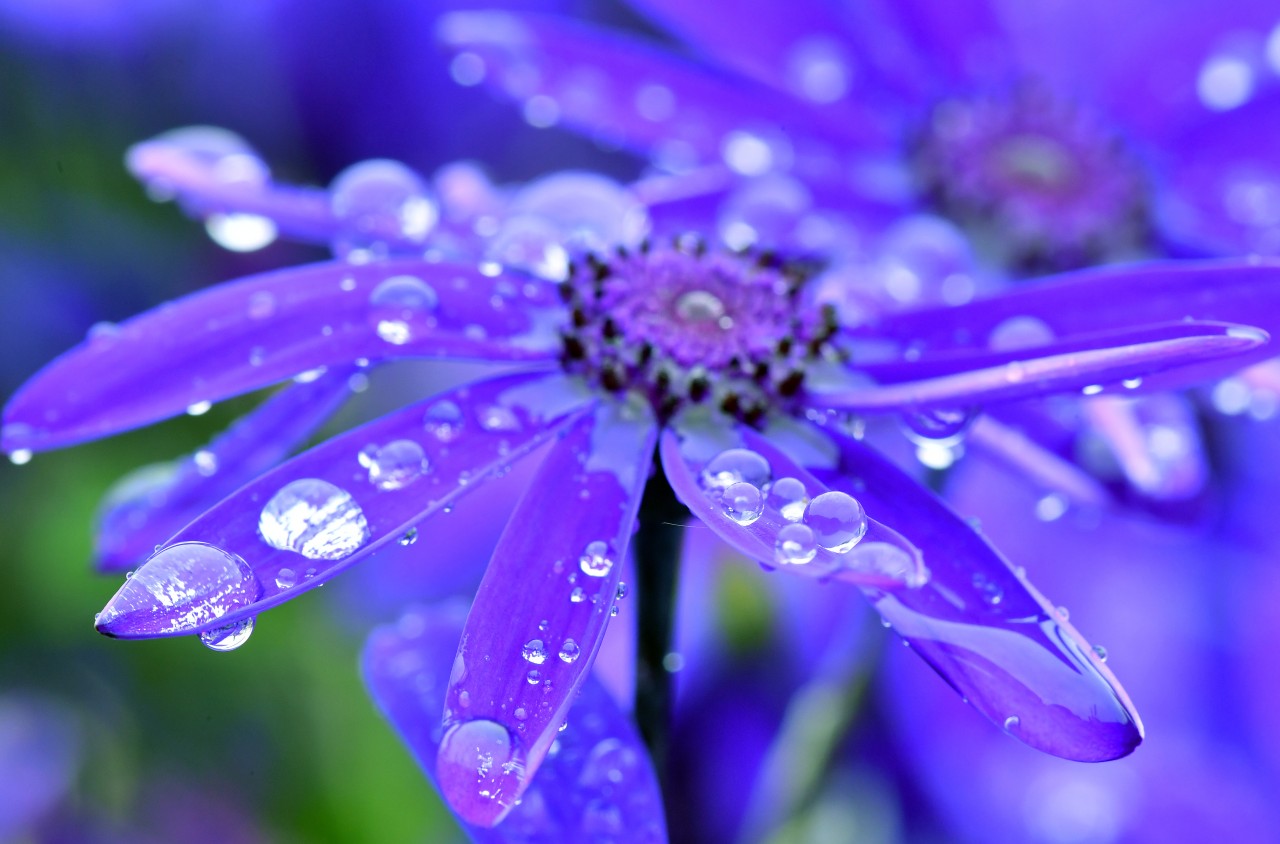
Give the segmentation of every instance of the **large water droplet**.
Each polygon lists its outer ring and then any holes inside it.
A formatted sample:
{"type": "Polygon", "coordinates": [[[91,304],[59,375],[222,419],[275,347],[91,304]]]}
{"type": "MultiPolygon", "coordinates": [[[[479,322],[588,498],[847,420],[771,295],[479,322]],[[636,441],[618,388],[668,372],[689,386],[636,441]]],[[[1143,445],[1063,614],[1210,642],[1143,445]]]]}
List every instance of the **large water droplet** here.
{"type": "Polygon", "coordinates": [[[441,742],[436,761],[436,769],[440,790],[454,810],[464,819],[479,826],[490,827],[500,821],[516,803],[522,786],[525,772],[525,761],[513,735],[499,722],[479,719],[455,724],[448,728],[441,742]]]}
{"type": "Polygon", "coordinates": [[[519,214],[505,219],[496,235],[489,241],[485,251],[486,258],[503,266],[521,269],[535,276],[552,281],[562,281],[568,276],[569,256],[562,242],[563,236],[559,228],[548,219],[532,214],[519,214]]]}
{"type": "Polygon", "coordinates": [[[429,462],[421,445],[409,439],[400,439],[376,448],[361,460],[367,467],[369,481],[379,490],[386,491],[402,489],[417,480],[429,470],[429,462]]]}
{"type": "Polygon", "coordinates": [[[800,521],[803,517],[810,500],[803,482],[793,477],[784,477],[767,486],[766,493],[766,505],[776,511],[785,519],[793,522],[800,521]]]}
{"type": "Polygon", "coordinates": [[[103,628],[128,624],[130,629],[144,628],[149,632],[176,632],[204,626],[229,613],[249,606],[261,596],[262,588],[252,570],[239,556],[204,542],[182,542],[160,549],[125,582],[100,615],[98,625],[103,628]],[[138,624],[132,624],[134,617],[140,618],[138,624]]]}
{"type": "Polygon", "coordinates": [[[775,542],[775,558],[781,565],[803,565],[813,560],[817,553],[818,547],[813,531],[805,524],[791,523],[782,527],[778,532],[775,542]]]}
{"type": "Polygon", "coordinates": [[[259,532],[264,541],[273,548],[296,552],[309,559],[337,560],[346,557],[364,545],[371,536],[364,513],[348,492],[324,480],[305,478],[289,483],[273,496],[263,508],[259,521],[259,532]]]}
{"type": "Polygon", "coordinates": [[[582,571],[587,574],[594,577],[604,577],[612,568],[614,563],[611,550],[607,542],[599,540],[588,543],[580,558],[579,564],[582,571]]]}
{"type": "Polygon", "coordinates": [[[746,482],[758,488],[763,488],[771,479],[771,468],[767,460],[759,454],[748,449],[734,448],[723,451],[706,464],[700,475],[703,488],[709,491],[721,491],[738,482],[746,482]]]}
{"type": "Polygon", "coordinates": [[[353,164],[335,178],[330,189],[332,211],[341,224],[341,232],[334,244],[334,252],[340,256],[365,260],[384,256],[389,252],[388,241],[407,241],[413,244],[423,244],[438,221],[438,209],[427,185],[409,168],[398,162],[385,159],[375,159],[353,164]]]}
{"type": "Polygon", "coordinates": [[[748,482],[742,481],[730,485],[724,491],[721,501],[724,513],[740,525],[748,526],[756,522],[762,514],[764,506],[764,499],[760,489],[748,482]]]}
{"type": "Polygon", "coordinates": [[[199,635],[201,643],[211,650],[222,652],[227,652],[237,649],[247,641],[252,633],[255,625],[255,617],[248,617],[228,625],[204,632],[199,635]]]}
{"type": "Polygon", "coordinates": [[[820,547],[839,554],[848,553],[862,538],[866,532],[868,524],[864,509],[858,500],[841,491],[829,491],[814,498],[809,504],[804,516],[804,523],[813,531],[815,540],[820,547]]]}
{"type": "Polygon", "coordinates": [[[403,345],[415,339],[435,326],[434,313],[438,305],[438,295],[425,281],[413,275],[399,275],[385,279],[374,288],[370,295],[370,321],[380,338],[395,345],[403,345]]]}

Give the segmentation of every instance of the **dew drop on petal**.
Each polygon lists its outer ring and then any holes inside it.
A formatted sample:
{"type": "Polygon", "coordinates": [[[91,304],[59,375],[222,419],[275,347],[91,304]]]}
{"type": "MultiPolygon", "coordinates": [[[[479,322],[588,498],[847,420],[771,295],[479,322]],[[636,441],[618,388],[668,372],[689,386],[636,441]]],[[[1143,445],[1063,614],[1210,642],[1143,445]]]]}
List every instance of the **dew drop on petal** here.
{"type": "Polygon", "coordinates": [[[412,170],[398,162],[385,159],[376,159],[355,163],[336,177],[330,187],[331,208],[341,227],[333,249],[339,256],[376,258],[386,256],[388,241],[405,241],[415,244],[424,243],[438,221],[438,207],[427,186],[412,170]]]}
{"type": "Polygon", "coordinates": [[[771,468],[767,460],[759,454],[748,449],[734,448],[722,452],[710,460],[703,469],[700,476],[703,488],[708,491],[721,491],[738,482],[746,482],[758,488],[763,488],[771,479],[771,468]]]}
{"type": "Polygon", "coordinates": [[[463,425],[463,414],[461,408],[454,402],[450,400],[441,400],[431,405],[424,414],[423,423],[425,431],[441,442],[450,442],[457,438],[461,432],[463,425]]]}
{"type": "Polygon", "coordinates": [[[438,305],[438,294],[425,281],[413,275],[397,275],[383,280],[371,292],[369,302],[369,318],[379,338],[394,345],[403,345],[417,338],[435,326],[434,313],[438,305]]]}
{"type": "Polygon", "coordinates": [[[1108,658],[1108,652],[1106,648],[1100,645],[1095,645],[1092,649],[1099,661],[1105,663],[1108,658]]]}
{"type": "Polygon", "coordinates": [[[791,523],[782,527],[778,532],[775,542],[775,557],[778,563],[785,565],[803,565],[813,560],[817,553],[818,547],[813,531],[805,524],[791,523]]]}
{"type": "Polygon", "coordinates": [[[293,568],[285,567],[279,570],[275,579],[276,586],[281,590],[285,590],[294,587],[298,580],[297,573],[293,568]]]}
{"type": "Polygon", "coordinates": [[[369,481],[379,490],[386,491],[402,489],[417,480],[429,470],[429,462],[421,445],[409,439],[400,439],[374,449],[371,453],[362,452],[361,464],[367,467],[369,481]]]}
{"type": "Polygon", "coordinates": [[[540,639],[532,639],[523,646],[521,650],[521,656],[525,661],[535,665],[542,665],[546,660],[548,655],[544,642],[540,639]]]}
{"type": "Polygon", "coordinates": [[[1051,343],[1055,337],[1054,330],[1039,318],[1027,315],[1009,317],[998,324],[990,331],[987,342],[990,349],[998,351],[1011,351],[1036,347],[1051,343]]]}
{"type": "Polygon", "coordinates": [[[721,500],[723,512],[739,525],[748,526],[755,523],[763,513],[764,503],[764,498],[759,488],[746,481],[742,481],[729,485],[724,491],[721,500]]]}
{"type": "Polygon", "coordinates": [[[398,538],[397,543],[402,546],[410,546],[416,543],[419,534],[417,527],[408,530],[398,538]]]}
{"type": "Polygon", "coordinates": [[[612,552],[608,544],[600,539],[587,544],[579,560],[580,569],[591,577],[602,577],[608,574],[613,566],[612,552]]]}
{"type": "Polygon", "coordinates": [[[309,559],[337,560],[349,555],[364,545],[370,538],[370,531],[364,513],[348,492],[326,481],[312,478],[303,478],[287,484],[268,501],[261,512],[258,525],[260,537],[271,547],[296,552],[309,559]]]}
{"type": "Polygon", "coordinates": [[[468,822],[487,827],[495,824],[516,804],[525,774],[525,761],[515,738],[506,727],[495,721],[479,719],[455,724],[448,728],[441,742],[436,761],[436,771],[441,792],[455,811],[468,822]]]}
{"type": "Polygon", "coordinates": [[[573,603],[582,603],[586,598],[584,590],[580,587],[574,587],[570,594],[570,601],[573,603]]]}
{"type": "Polygon", "coordinates": [[[569,255],[562,242],[563,236],[558,228],[548,219],[532,214],[516,214],[504,220],[495,236],[488,241],[485,253],[486,258],[503,266],[524,270],[532,275],[551,281],[563,281],[568,274],[569,255]]]}
{"type": "Polygon", "coordinates": [[[904,415],[903,420],[908,438],[919,444],[932,445],[950,445],[960,441],[975,417],[974,413],[966,409],[950,408],[929,408],[931,409],[910,411],[904,415]]]}
{"type": "Polygon", "coordinates": [[[815,540],[820,547],[838,554],[848,553],[865,535],[868,525],[864,509],[858,500],[841,491],[829,491],[813,498],[804,514],[804,522],[813,532],[815,540]]]}
{"type": "Polygon", "coordinates": [[[213,241],[227,250],[237,252],[253,252],[266,247],[276,240],[278,233],[276,223],[266,216],[244,213],[213,213],[205,219],[206,232],[213,241]]]}
{"type": "Polygon", "coordinates": [[[505,432],[512,433],[519,432],[522,427],[520,420],[512,409],[498,405],[490,405],[477,410],[477,416],[480,426],[487,432],[505,432]]]}
{"type": "Polygon", "coordinates": [[[572,664],[577,660],[581,652],[580,648],[577,644],[574,639],[570,638],[564,641],[558,653],[559,659],[566,664],[572,664]]]}
{"type": "Polygon", "coordinates": [[[255,625],[255,617],[248,617],[225,626],[203,632],[199,636],[201,643],[206,647],[214,651],[227,652],[237,649],[247,641],[252,633],[255,625]]]}
{"type": "Polygon", "coordinates": [[[777,512],[785,519],[793,522],[800,521],[803,517],[810,500],[806,489],[802,481],[793,477],[784,477],[768,485],[766,489],[766,505],[771,509],[777,512]]]}
{"type": "Polygon", "coordinates": [[[1003,728],[1006,732],[1011,732],[1018,728],[1020,724],[1020,718],[1014,714],[1004,719],[1003,728]]]}

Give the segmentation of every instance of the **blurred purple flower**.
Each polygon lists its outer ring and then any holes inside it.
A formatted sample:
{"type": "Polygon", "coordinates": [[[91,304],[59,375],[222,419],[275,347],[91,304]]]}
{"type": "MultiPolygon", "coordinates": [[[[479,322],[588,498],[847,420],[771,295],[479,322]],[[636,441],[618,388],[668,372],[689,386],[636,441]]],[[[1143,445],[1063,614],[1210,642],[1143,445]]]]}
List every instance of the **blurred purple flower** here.
{"type": "MultiPolygon", "coordinates": [[[[1141,726],[1127,696],[1084,638],[975,529],[861,440],[848,414],[904,414],[919,438],[947,441],[972,424],[974,410],[1057,393],[1143,393],[1219,376],[1269,355],[1267,332],[1275,329],[1278,264],[1265,261],[1134,265],[1071,275],[965,305],[873,313],[844,325],[822,299],[822,267],[775,254],[710,248],[697,236],[650,242],[640,194],[587,174],[558,174],[515,192],[491,215],[483,186],[464,177],[458,211],[426,202],[418,177],[389,161],[358,165],[329,192],[275,184],[244,153],[203,135],[158,139],[130,155],[135,171],[197,215],[251,234],[264,228],[338,245],[340,260],[253,276],[196,294],[97,332],[37,375],[7,404],[1,438],[12,458],[109,435],[294,378],[294,382],[194,460],[195,474],[214,475],[245,454],[282,454],[314,386],[382,362],[419,357],[504,362],[516,371],[453,389],[347,432],[245,482],[219,501],[194,479],[189,489],[209,506],[130,576],[96,621],[101,632],[125,639],[195,634],[218,651],[243,644],[260,612],[312,589],[382,548],[418,542],[422,522],[534,452],[542,461],[488,563],[447,678],[421,672],[421,618],[372,643],[365,670],[374,693],[463,821],[490,828],[513,810],[549,757],[604,636],[642,501],[673,495],[727,544],[769,569],[857,586],[892,627],[973,706],[1029,746],[1069,759],[1099,761],[1127,755],[1141,740],[1141,726]],[[1031,343],[993,343],[1011,321],[1033,317],[1051,330],[1031,343]],[[423,706],[443,719],[421,722],[423,706]]],[[[616,794],[588,814],[575,788],[543,789],[530,823],[601,823],[645,834],[616,794]]],[[[591,743],[615,738],[639,782],[653,782],[640,742],[600,711],[605,723],[583,718],[591,743]]]]}
{"type": "MultiPolygon", "coordinates": [[[[633,6],[689,43],[692,55],[574,21],[505,12],[457,13],[442,19],[441,37],[454,53],[455,76],[461,84],[485,84],[522,103],[524,111],[647,154],[660,167],[676,171],[708,166],[736,179],[774,178],[788,187],[775,191],[775,215],[791,216],[795,239],[811,238],[824,210],[855,210],[863,221],[924,206],[961,222],[984,254],[1011,269],[1076,266],[1172,250],[1176,254],[1235,254],[1280,251],[1280,159],[1266,141],[1280,126],[1280,21],[1273,3],[1155,2],[1006,3],[995,0],[837,4],[816,0],[782,4],[738,2],[701,6],[667,0],[632,0],[633,6]]],[[[752,238],[753,217],[726,205],[720,223],[740,240],[752,238]]]]}

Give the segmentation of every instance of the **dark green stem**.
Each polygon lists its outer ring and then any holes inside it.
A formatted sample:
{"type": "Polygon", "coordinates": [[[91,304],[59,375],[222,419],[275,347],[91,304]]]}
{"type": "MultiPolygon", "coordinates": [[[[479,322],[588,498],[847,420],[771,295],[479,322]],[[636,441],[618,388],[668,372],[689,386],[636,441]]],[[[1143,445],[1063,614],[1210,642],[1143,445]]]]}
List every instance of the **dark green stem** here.
{"type": "Polygon", "coordinates": [[[640,528],[634,539],[638,609],[637,666],[635,715],[641,733],[649,749],[664,795],[666,794],[672,688],[671,676],[664,662],[671,649],[678,571],[684,526],[690,515],[686,507],[679,502],[660,468],[647,483],[639,514],[640,528]]]}

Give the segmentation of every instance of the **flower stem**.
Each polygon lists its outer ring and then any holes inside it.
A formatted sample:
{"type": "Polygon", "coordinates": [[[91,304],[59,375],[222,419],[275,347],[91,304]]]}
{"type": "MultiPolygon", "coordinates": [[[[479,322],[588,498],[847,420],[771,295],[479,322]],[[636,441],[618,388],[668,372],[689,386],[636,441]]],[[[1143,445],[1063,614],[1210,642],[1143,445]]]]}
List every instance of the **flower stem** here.
{"type": "Polygon", "coordinates": [[[689,511],[676,497],[660,468],[647,483],[639,514],[640,529],[634,539],[638,608],[637,666],[635,714],[640,731],[649,749],[664,795],[666,791],[671,713],[671,675],[664,662],[671,649],[676,593],[682,538],[689,511]]]}

